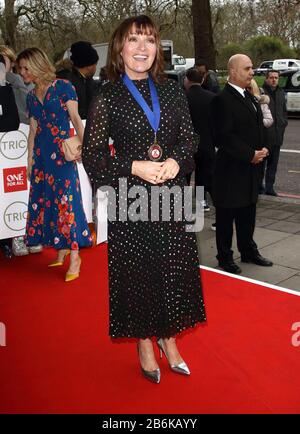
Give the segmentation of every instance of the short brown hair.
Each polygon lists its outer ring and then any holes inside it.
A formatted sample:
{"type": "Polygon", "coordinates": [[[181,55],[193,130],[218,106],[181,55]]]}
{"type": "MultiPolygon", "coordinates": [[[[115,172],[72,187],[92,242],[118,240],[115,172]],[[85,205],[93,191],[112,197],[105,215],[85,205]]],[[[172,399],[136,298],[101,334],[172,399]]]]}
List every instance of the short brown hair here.
{"type": "Polygon", "coordinates": [[[186,76],[189,81],[196,83],[202,84],[205,77],[203,73],[199,72],[197,68],[193,67],[195,68],[189,68],[186,72],[186,76]]]}
{"type": "Polygon", "coordinates": [[[155,59],[150,69],[151,75],[154,81],[159,82],[163,81],[165,77],[164,70],[164,63],[163,50],[161,44],[159,33],[153,21],[147,15],[140,15],[127,18],[117,27],[112,36],[109,44],[107,64],[106,66],[108,79],[115,82],[125,71],[125,66],[121,54],[120,54],[124,46],[127,37],[132,29],[135,28],[138,34],[148,34],[154,36],[156,43],[157,51],[155,59]]]}
{"type": "Polygon", "coordinates": [[[266,70],[265,77],[268,78],[270,74],[270,73],[274,73],[278,74],[278,78],[280,76],[280,72],[278,70],[274,70],[272,69],[267,71],[266,70]]]}

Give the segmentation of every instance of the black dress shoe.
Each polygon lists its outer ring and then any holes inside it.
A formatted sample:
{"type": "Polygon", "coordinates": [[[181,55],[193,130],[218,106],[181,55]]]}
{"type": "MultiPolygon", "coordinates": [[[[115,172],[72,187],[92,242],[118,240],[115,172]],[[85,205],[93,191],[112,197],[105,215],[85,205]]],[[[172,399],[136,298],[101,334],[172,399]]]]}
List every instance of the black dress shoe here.
{"type": "Polygon", "coordinates": [[[236,274],[240,274],[242,270],[241,270],[239,266],[232,261],[228,261],[228,262],[219,263],[219,267],[223,269],[225,271],[229,273],[236,274]]]}
{"type": "Polygon", "coordinates": [[[263,257],[262,257],[259,253],[252,256],[246,256],[242,255],[241,257],[241,261],[244,262],[249,263],[253,263],[257,265],[264,266],[271,266],[274,264],[271,261],[263,257]]]}
{"type": "Polygon", "coordinates": [[[3,244],[5,245],[1,246],[3,252],[5,257],[8,259],[11,259],[13,255],[11,247],[7,244],[3,244]]]}
{"type": "Polygon", "coordinates": [[[266,190],[265,193],[266,195],[277,196],[279,195],[274,191],[276,190],[272,189],[269,189],[271,190],[266,190]]]}

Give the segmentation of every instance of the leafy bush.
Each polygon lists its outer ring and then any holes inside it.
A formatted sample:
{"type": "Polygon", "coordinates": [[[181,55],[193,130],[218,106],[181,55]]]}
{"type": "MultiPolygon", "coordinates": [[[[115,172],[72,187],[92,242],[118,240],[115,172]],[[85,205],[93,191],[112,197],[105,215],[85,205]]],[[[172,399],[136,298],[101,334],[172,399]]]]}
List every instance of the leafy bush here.
{"type": "Polygon", "coordinates": [[[282,40],[276,37],[264,36],[256,36],[240,44],[230,43],[224,46],[218,51],[217,58],[217,63],[218,69],[226,69],[228,60],[233,55],[239,53],[247,54],[252,60],[254,67],[256,67],[262,62],[266,60],[272,60],[280,58],[297,58],[297,53],[283,42],[282,40]]]}
{"type": "Polygon", "coordinates": [[[252,38],[244,43],[244,52],[249,55],[254,65],[258,65],[262,62],[266,60],[272,60],[280,58],[296,58],[297,56],[296,52],[288,46],[282,42],[283,41],[276,37],[264,36],[257,36],[252,38]]]}

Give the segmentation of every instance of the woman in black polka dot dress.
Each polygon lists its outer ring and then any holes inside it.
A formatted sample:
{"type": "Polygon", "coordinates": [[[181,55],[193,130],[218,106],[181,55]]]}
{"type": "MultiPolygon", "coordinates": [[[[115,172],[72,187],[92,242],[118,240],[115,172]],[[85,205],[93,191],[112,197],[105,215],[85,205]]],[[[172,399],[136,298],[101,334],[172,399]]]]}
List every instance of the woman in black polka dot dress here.
{"type": "MultiPolygon", "coordinates": [[[[97,187],[106,186],[113,187],[116,194],[116,218],[110,218],[108,225],[110,309],[110,336],[114,338],[124,337],[138,338],[138,353],[142,372],[147,379],[159,384],[161,371],[155,358],[152,337],[156,338],[160,350],[167,358],[172,371],[186,375],[191,374],[177,348],[175,338],[176,334],[205,320],[205,312],[200,283],[195,233],[187,232],[185,222],[174,219],[174,200],[171,199],[171,221],[163,221],[161,209],[158,217],[153,203],[157,188],[179,186],[182,190],[186,183],[186,175],[193,170],[194,136],[185,96],[176,83],[163,77],[163,56],[158,33],[152,21],[146,15],[126,19],[115,31],[109,49],[108,71],[110,82],[103,87],[100,95],[93,102],[86,125],[83,150],[83,163],[91,180],[97,187]],[[115,155],[111,156],[108,145],[109,137],[114,141],[115,155]],[[147,114],[146,103],[151,113],[147,114]]],[[[113,196],[109,195],[109,210],[115,209],[113,196]]]]}

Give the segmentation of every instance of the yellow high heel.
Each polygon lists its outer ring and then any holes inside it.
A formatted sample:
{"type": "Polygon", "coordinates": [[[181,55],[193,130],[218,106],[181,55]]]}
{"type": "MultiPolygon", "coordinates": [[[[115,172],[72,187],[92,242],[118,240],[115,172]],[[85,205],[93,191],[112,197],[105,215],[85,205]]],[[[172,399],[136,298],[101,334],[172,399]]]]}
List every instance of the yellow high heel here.
{"type": "Polygon", "coordinates": [[[62,261],[55,260],[55,261],[47,265],[49,266],[47,267],[51,267],[62,266],[67,256],[70,255],[70,250],[67,250],[62,260],[62,261]]]}
{"type": "Polygon", "coordinates": [[[69,273],[67,272],[65,276],[65,282],[69,282],[74,280],[78,278],[80,274],[81,259],[79,255],[79,268],[77,273],[69,273]]]}

